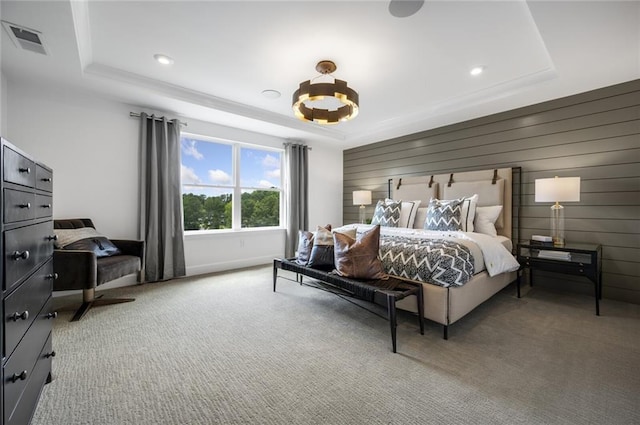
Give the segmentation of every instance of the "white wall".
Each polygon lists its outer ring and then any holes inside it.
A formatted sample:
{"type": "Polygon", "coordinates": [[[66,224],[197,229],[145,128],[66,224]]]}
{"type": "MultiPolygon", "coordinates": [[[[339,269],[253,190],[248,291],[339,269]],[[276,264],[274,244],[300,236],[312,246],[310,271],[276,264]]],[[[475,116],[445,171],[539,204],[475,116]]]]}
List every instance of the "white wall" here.
{"type": "MultiPolygon", "coordinates": [[[[92,94],[74,94],[64,90],[10,81],[8,85],[6,135],[9,140],[54,170],[54,218],[88,217],[93,219],[99,231],[112,238],[138,238],[138,206],[139,120],[129,117],[129,111],[140,112],[141,108],[97,97],[92,94]]],[[[262,231],[252,230],[189,236],[184,239],[188,275],[196,274],[267,263],[284,253],[284,229],[262,231]]],[[[342,153],[340,149],[313,145],[310,155],[310,226],[329,223],[340,225],[342,220],[342,153]]],[[[281,148],[283,139],[197,121],[186,117],[187,132],[281,148]]],[[[104,286],[111,287],[135,282],[132,276],[104,286]]]]}

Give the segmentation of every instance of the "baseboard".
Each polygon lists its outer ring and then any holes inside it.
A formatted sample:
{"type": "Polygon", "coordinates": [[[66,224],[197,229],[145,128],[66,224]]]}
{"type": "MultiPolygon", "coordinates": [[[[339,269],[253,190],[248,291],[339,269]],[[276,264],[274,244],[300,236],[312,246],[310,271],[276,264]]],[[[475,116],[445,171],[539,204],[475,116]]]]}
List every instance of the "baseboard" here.
{"type": "Polygon", "coordinates": [[[226,261],[223,263],[215,263],[203,265],[187,267],[187,276],[193,276],[242,268],[255,266],[271,264],[274,258],[281,257],[281,253],[259,257],[239,259],[232,261],[226,261]]]}

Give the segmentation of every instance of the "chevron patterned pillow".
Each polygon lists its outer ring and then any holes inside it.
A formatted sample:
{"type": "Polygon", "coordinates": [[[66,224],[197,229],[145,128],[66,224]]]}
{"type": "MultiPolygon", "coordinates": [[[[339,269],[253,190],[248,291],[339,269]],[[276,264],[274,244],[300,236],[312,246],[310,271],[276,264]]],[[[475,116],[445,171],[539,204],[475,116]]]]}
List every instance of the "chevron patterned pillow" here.
{"type": "Polygon", "coordinates": [[[392,227],[397,227],[400,219],[401,209],[402,202],[396,202],[386,203],[380,199],[377,203],[371,223],[373,225],[377,224],[381,226],[392,227]]]}
{"type": "Polygon", "coordinates": [[[440,200],[432,198],[429,203],[424,229],[428,230],[449,231],[455,231],[462,230],[461,215],[464,198],[455,200],[440,200]]]}

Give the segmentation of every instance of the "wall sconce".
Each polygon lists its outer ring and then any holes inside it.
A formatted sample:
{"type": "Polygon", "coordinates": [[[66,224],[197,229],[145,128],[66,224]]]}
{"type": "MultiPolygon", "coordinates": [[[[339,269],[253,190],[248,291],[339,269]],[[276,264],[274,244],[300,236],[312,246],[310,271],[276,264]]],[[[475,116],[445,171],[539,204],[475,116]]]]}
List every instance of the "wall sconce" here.
{"type": "Polygon", "coordinates": [[[556,202],[551,208],[551,229],[554,246],[564,246],[565,242],[564,235],[564,207],[558,202],[576,202],[580,201],[580,177],[566,177],[560,178],[556,176],[555,178],[535,179],[535,202],[556,202]]]}
{"type": "Polygon", "coordinates": [[[359,221],[361,224],[365,224],[365,205],[370,205],[372,202],[371,194],[372,195],[371,191],[365,190],[361,190],[359,191],[353,191],[353,205],[360,205],[359,210],[359,221]]]}

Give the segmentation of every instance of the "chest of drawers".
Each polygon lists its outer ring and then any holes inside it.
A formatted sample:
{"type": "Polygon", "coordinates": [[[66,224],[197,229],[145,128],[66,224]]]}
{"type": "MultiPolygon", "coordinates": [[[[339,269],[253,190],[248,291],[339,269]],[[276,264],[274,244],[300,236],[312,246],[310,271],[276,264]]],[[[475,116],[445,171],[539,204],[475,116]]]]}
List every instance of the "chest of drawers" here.
{"type": "Polygon", "coordinates": [[[2,166],[2,237],[0,241],[0,249],[3,253],[1,268],[2,272],[2,312],[3,322],[0,328],[2,359],[2,385],[0,389],[0,425],[24,425],[30,422],[44,384],[51,381],[52,358],[56,355],[52,348],[52,321],[57,315],[51,308],[51,297],[54,277],[52,257],[55,237],[53,232],[52,209],[53,174],[51,170],[6,140],[2,139],[0,162],[2,166]]]}

